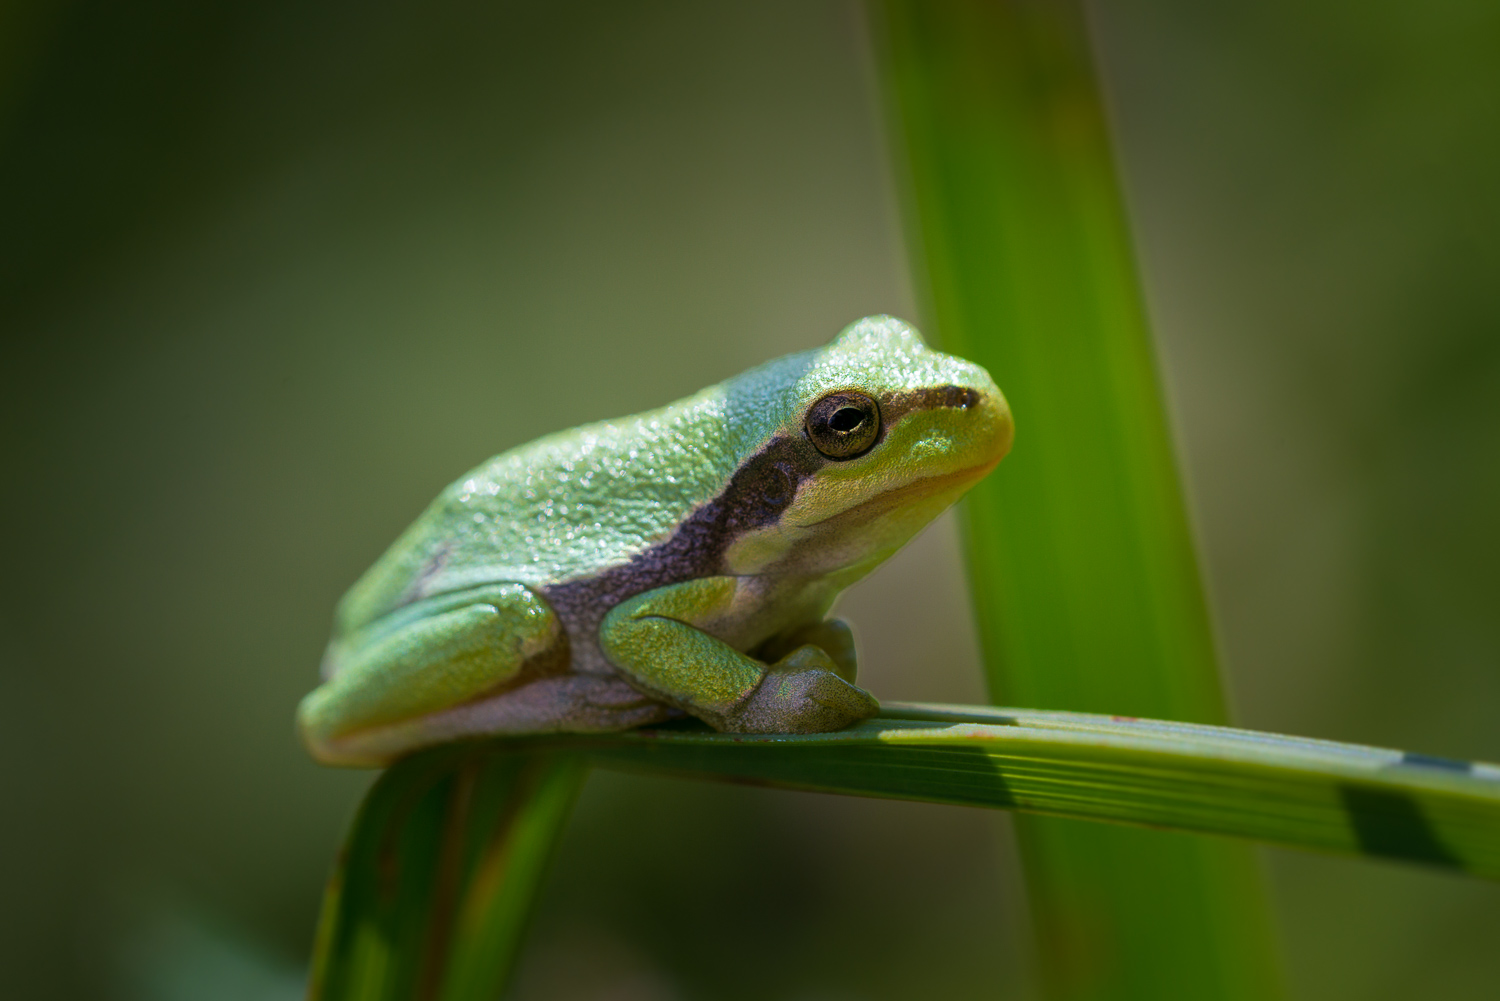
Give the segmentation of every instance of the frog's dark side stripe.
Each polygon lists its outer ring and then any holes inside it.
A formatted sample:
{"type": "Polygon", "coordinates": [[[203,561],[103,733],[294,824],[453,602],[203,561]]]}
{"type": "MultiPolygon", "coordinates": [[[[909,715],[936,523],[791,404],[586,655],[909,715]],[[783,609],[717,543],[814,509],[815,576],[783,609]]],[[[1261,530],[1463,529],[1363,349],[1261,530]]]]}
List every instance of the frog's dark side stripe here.
{"type": "Polygon", "coordinates": [[[910,412],[950,407],[969,410],[980,402],[981,394],[972,388],[945,385],[891,395],[881,406],[883,427],[893,425],[910,412]]]}
{"type": "MultiPolygon", "coordinates": [[[[589,659],[579,644],[593,647],[603,618],[612,607],[635,595],[668,584],[720,574],[727,549],[744,532],[774,523],[795,497],[799,484],[831,461],[820,454],[804,434],[777,435],[739,467],[722,492],[690,515],[671,537],[621,565],[599,574],[541,588],[541,593],[565,626],[577,665],[580,654],[589,659]]],[[[946,407],[968,409],[980,402],[980,393],[970,388],[946,385],[890,395],[880,401],[881,429],[875,448],[893,426],[909,414],[946,407]]]]}

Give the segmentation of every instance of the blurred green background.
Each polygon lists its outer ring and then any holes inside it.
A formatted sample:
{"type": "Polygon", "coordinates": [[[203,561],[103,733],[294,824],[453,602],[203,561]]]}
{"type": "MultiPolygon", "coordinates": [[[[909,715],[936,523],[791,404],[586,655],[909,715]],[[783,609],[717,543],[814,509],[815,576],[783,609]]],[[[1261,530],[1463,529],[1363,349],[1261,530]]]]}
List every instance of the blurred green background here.
{"type": "MultiPolygon", "coordinates": [[[[854,3],[132,3],[12,3],[0,11],[0,409],[11,454],[4,500],[10,540],[0,630],[0,992],[19,999],[294,998],[326,870],[368,774],[315,767],[296,744],[290,714],[312,682],[335,599],[443,485],[486,456],[550,430],[657,405],[780,353],[819,344],[858,315],[914,312],[860,10],[854,3]]],[[[1500,251],[1500,8],[1471,2],[1214,5],[1152,0],[1095,7],[1096,34],[1238,721],[1255,727],[1500,761],[1500,251]]],[[[882,999],[949,992],[1033,999],[1025,915],[1005,817],[981,812],[596,774],[563,844],[514,993],[524,999],[882,999]]],[[[1379,863],[1267,852],[1294,999],[1479,998],[1500,982],[1500,887],[1379,863]]],[[[883,698],[983,700],[952,521],[947,518],[843,602],[861,632],[864,682],[883,698]]]]}

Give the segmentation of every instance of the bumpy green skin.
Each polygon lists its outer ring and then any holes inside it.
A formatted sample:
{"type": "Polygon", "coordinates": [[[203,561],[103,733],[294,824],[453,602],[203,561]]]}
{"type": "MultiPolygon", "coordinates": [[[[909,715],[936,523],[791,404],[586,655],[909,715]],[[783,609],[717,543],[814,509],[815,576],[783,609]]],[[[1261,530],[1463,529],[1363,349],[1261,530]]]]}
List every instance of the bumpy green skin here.
{"type": "Polygon", "coordinates": [[[890,317],[871,317],[852,325],[826,347],[773,361],[659,410],[551,435],[493,458],[445,490],[340,603],[320,687],[303,700],[298,720],[313,755],[328,763],[378,765],[427,744],[479,735],[616,731],[690,713],[727,732],[826,732],[874,714],[879,705],[854,682],[853,644],[847,626],[826,617],[838,593],[879,564],[998,463],[1010,446],[1013,425],[1005,399],[981,367],[928,349],[914,329],[890,317]],[[829,458],[808,432],[809,410],[830,393],[852,391],[871,397],[880,406],[879,438],[858,457],[829,458]]]}

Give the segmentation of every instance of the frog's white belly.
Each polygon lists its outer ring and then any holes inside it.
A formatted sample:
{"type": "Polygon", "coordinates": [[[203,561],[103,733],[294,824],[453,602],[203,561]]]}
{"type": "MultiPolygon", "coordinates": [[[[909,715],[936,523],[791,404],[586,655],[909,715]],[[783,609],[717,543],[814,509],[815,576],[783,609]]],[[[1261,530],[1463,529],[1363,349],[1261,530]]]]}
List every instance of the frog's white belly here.
{"type": "Polygon", "coordinates": [[[616,732],[663,721],[683,714],[677,710],[648,698],[617,677],[590,675],[556,674],[544,676],[497,694],[392,725],[349,735],[341,740],[341,752],[353,758],[381,759],[414,747],[474,737],[560,733],[589,733],[616,732]]]}

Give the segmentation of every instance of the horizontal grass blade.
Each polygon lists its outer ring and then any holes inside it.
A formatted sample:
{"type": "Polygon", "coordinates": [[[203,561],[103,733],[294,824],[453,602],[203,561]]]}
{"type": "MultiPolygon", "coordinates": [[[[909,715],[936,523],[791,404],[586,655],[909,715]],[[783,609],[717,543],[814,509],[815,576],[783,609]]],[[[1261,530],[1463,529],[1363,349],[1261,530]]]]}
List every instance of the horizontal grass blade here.
{"type": "Polygon", "coordinates": [[[558,737],[475,745],[477,753],[506,755],[520,749],[577,752],[599,767],[751,782],[782,788],[958,804],[1246,838],[1297,848],[1431,864],[1491,879],[1500,878],[1500,766],[1449,760],[1385,749],[1227,728],[1051,711],[890,703],[882,717],[837,733],[810,735],[726,735],[702,729],[663,728],[601,737],[558,737]]]}
{"type": "Polygon", "coordinates": [[[691,724],[600,736],[567,735],[449,744],[403,759],[382,775],[363,802],[327,893],[314,958],[310,1001],[487,1001],[499,996],[512,968],[549,855],[589,766],[832,793],[966,805],[1262,840],[1283,846],[1428,864],[1500,880],[1500,766],[1221,727],[1054,711],[889,703],[880,717],[835,734],[732,736],[691,724]]]}

